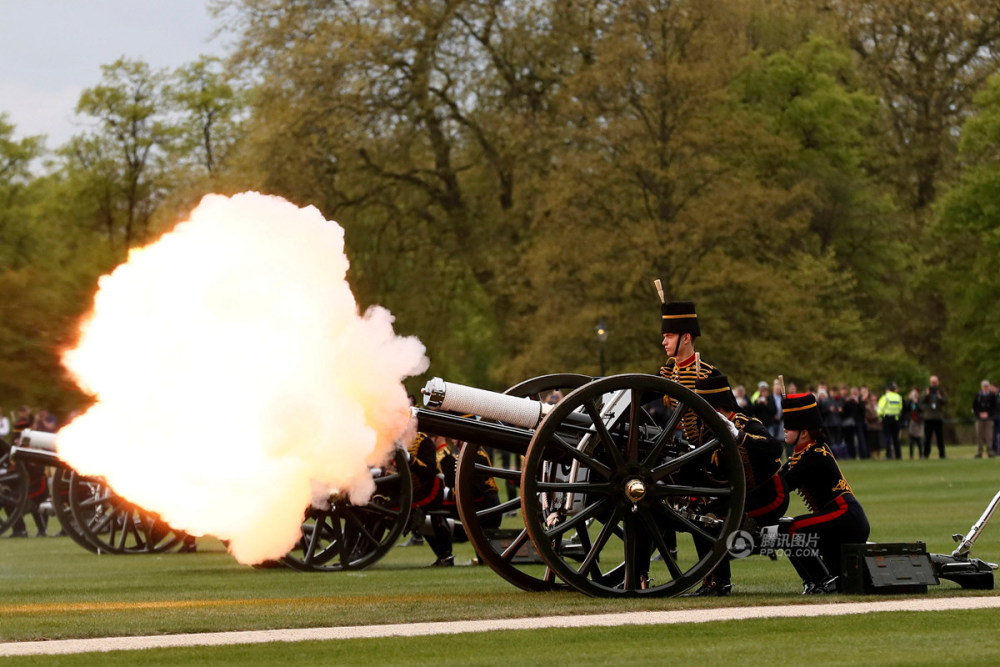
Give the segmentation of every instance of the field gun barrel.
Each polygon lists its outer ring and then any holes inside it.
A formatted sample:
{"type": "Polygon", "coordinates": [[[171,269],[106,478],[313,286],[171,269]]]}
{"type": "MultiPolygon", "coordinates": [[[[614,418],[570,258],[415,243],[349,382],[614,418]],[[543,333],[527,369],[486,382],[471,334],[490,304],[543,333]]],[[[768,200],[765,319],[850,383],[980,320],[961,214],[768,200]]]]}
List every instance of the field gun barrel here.
{"type": "Polygon", "coordinates": [[[25,463],[64,468],[69,466],[60,458],[57,452],[57,434],[55,433],[26,429],[21,431],[17,445],[11,448],[11,460],[25,463]]]}
{"type": "Polygon", "coordinates": [[[552,406],[543,402],[494,392],[445,381],[440,378],[432,378],[421,391],[426,406],[455,413],[476,415],[484,419],[495,420],[525,428],[532,429],[538,425],[552,406]]]}
{"type": "MultiPolygon", "coordinates": [[[[543,401],[504,394],[444,381],[440,378],[432,378],[421,391],[425,404],[434,410],[414,409],[419,430],[441,436],[454,438],[522,455],[526,453],[535,429],[554,406],[543,401]]],[[[566,418],[568,423],[584,428],[592,428],[592,421],[584,414],[573,413],[566,418]]]]}
{"type": "Polygon", "coordinates": [[[52,452],[57,451],[57,433],[26,429],[21,432],[19,442],[20,447],[46,450],[52,452]]]}

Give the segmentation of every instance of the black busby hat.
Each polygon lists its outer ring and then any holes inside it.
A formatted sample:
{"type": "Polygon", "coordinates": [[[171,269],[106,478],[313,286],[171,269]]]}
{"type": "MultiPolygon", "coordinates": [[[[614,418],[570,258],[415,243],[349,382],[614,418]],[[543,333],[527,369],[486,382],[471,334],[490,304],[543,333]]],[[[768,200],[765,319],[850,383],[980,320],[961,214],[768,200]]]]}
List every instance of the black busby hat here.
{"type": "Polygon", "coordinates": [[[783,421],[785,430],[802,431],[800,430],[818,429],[822,427],[822,420],[815,396],[811,393],[785,395],[782,404],[783,421]]]}
{"type": "Polygon", "coordinates": [[[704,399],[714,408],[735,412],[738,407],[726,375],[715,375],[703,378],[697,378],[695,382],[695,393],[704,399]]]}
{"type": "Polygon", "coordinates": [[[700,330],[694,302],[669,302],[661,304],[662,322],[662,328],[661,333],[675,333],[679,334],[688,333],[693,337],[700,336],[700,330]]]}

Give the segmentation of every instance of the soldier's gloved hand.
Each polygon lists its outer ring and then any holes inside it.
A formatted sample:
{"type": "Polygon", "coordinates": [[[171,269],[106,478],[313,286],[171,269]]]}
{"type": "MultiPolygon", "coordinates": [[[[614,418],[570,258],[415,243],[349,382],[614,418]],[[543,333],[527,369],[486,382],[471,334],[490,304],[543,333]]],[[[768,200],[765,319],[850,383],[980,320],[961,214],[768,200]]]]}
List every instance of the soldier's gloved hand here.
{"type": "Polygon", "coordinates": [[[729,420],[726,416],[720,413],[719,416],[723,421],[731,434],[735,438],[739,438],[739,431],[733,422],[729,420]]]}

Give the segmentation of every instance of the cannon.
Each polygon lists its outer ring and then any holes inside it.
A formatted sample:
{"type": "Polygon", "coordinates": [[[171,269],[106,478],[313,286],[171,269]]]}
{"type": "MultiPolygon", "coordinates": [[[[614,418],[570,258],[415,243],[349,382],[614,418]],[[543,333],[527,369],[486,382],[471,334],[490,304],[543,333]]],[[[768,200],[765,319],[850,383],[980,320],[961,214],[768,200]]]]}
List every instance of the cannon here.
{"type": "MultiPolygon", "coordinates": [[[[456,503],[462,526],[481,561],[510,583],[526,590],[573,589],[592,596],[676,596],[702,580],[727,554],[727,539],[741,527],[745,491],[742,461],[734,439],[720,416],[701,398],[677,383],[655,376],[635,374],[598,378],[575,374],[552,374],[521,382],[501,394],[433,379],[422,390],[426,407],[412,409],[419,431],[464,442],[456,467],[456,503]],[[484,477],[515,490],[497,506],[479,507],[473,491],[484,477]],[[681,436],[680,419],[693,412],[709,434],[701,445],[689,443],[681,436]],[[484,462],[480,448],[523,458],[521,470],[484,462]],[[556,406],[544,401],[555,390],[566,395],[556,406]],[[501,531],[491,530],[500,517],[515,527],[501,531]],[[663,409],[667,397],[675,407],[670,413],[663,409]]],[[[393,464],[375,474],[376,492],[367,505],[356,506],[334,493],[327,507],[307,509],[301,541],[283,561],[298,570],[331,571],[370,566],[386,553],[394,540],[423,519],[417,507],[407,521],[411,488],[407,484],[405,455],[397,449],[393,464]]]]}
{"type": "Polygon", "coordinates": [[[48,483],[54,513],[66,534],[79,545],[97,554],[125,554],[162,553],[177,547],[183,539],[183,533],[174,530],[153,513],[149,512],[117,495],[101,478],[80,475],[59,458],[55,450],[55,433],[26,430],[21,433],[18,444],[10,449],[10,461],[15,470],[31,465],[40,468],[50,468],[54,471],[48,483]]]}
{"type": "Polygon", "coordinates": [[[499,549],[477,525],[485,513],[506,511],[511,503],[477,512],[462,490],[476,473],[507,479],[513,471],[471,463],[465,450],[460,458],[457,479],[459,513],[482,560],[511,583],[532,590],[564,585],[591,596],[664,596],[680,594],[704,578],[727,554],[727,541],[742,525],[745,488],[743,465],[736,442],[721,417],[700,397],[679,384],[655,375],[629,374],[593,379],[561,375],[534,379],[503,395],[433,380],[423,390],[428,409],[415,408],[419,430],[523,456],[519,501],[524,530],[508,545],[499,549]],[[708,434],[702,444],[688,443],[678,428],[684,415],[693,412],[708,434]],[[529,540],[545,566],[541,574],[515,562],[513,555],[529,540]],[[571,389],[557,405],[547,406],[527,394],[557,387],[571,389]],[[676,407],[670,412],[663,411],[666,398],[676,407]]]}

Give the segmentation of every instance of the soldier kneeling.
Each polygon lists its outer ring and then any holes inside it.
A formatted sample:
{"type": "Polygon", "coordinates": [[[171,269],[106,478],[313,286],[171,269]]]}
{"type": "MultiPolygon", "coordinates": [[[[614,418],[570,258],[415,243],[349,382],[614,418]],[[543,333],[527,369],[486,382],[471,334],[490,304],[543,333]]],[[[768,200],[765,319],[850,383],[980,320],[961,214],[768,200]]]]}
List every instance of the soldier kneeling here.
{"type": "Polygon", "coordinates": [[[804,593],[828,593],[840,590],[841,548],[844,543],[866,543],[870,533],[870,526],[864,511],[843,474],[828,444],[814,394],[806,393],[786,396],[783,402],[783,417],[786,443],[794,447],[793,453],[782,470],[786,488],[799,491],[810,513],[779,522],[779,531],[797,539],[789,551],[789,557],[803,581],[804,593]]]}

